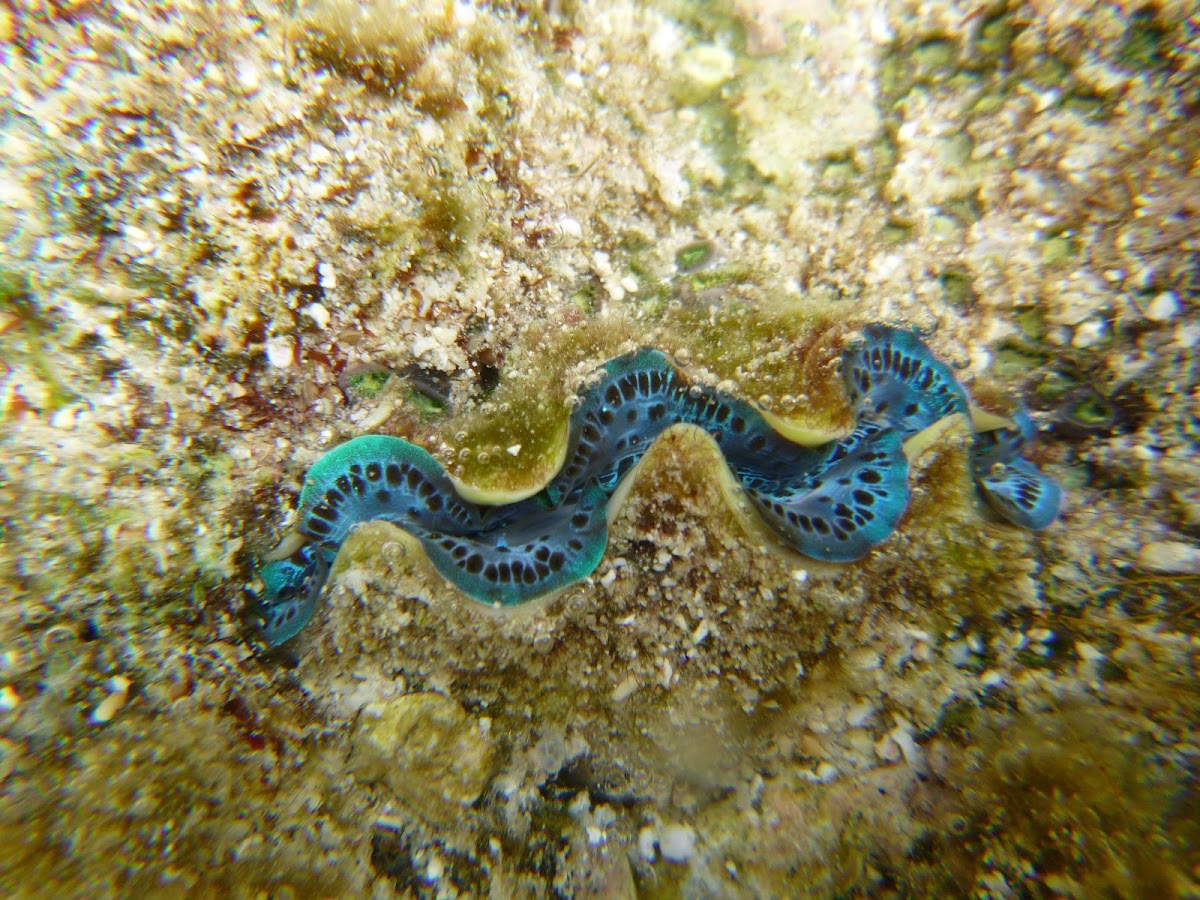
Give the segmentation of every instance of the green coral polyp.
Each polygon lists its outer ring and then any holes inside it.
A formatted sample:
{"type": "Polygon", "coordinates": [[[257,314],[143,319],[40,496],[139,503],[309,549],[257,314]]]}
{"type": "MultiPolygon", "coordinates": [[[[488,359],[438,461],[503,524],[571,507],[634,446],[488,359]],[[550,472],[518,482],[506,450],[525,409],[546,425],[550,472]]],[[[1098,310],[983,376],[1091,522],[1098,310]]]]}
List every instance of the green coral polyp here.
{"type": "MultiPolygon", "coordinates": [[[[782,542],[809,558],[834,562],[858,560],[894,532],[910,497],[908,452],[917,452],[951,423],[970,420],[969,402],[964,388],[912,333],[883,326],[867,326],[863,341],[843,353],[843,377],[856,422],[848,436],[814,445],[795,442],[775,428],[757,407],[722,392],[689,383],[661,351],[644,349],[610,360],[571,412],[562,465],[551,480],[531,495],[490,506],[477,501],[425,450],[399,438],[366,434],[333,450],[311,467],[299,499],[298,532],[307,541],[287,557],[264,566],[264,635],[273,644],[295,635],[309,619],[337,552],[355,524],[376,519],[397,524],[416,539],[437,571],[471,598],[496,606],[515,606],[584,579],[597,567],[606,548],[611,510],[622,503],[630,477],[649,448],[665,431],[681,426],[704,431],[722,453],[729,472],[757,514],[782,542]]],[[[977,485],[997,513],[1014,524],[1043,528],[1057,515],[1061,491],[1017,455],[1033,434],[1028,418],[1018,414],[1015,427],[976,434],[972,461],[977,485]]]]}

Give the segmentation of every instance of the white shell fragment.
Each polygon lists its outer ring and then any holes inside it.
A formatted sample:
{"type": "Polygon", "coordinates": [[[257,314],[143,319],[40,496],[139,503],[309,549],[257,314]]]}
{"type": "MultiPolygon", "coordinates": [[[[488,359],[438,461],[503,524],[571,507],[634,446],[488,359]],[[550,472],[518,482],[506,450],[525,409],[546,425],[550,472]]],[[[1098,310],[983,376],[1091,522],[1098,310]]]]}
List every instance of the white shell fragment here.
{"type": "Polygon", "coordinates": [[[303,307],[302,311],[310,317],[321,331],[327,328],[331,320],[331,314],[321,303],[314,302],[303,307]]]}
{"type": "Polygon", "coordinates": [[[639,830],[637,838],[637,845],[639,854],[644,861],[648,863],[653,863],[657,854],[657,833],[654,827],[648,825],[639,830]]]}
{"type": "Polygon", "coordinates": [[[17,707],[21,701],[19,694],[13,689],[11,685],[5,685],[0,691],[0,712],[7,712],[17,707]]]}
{"type": "Polygon", "coordinates": [[[614,702],[620,702],[626,699],[636,692],[640,686],[638,679],[633,675],[629,675],[618,684],[614,689],[612,693],[612,698],[614,702]]]}
{"type": "Polygon", "coordinates": [[[268,362],[275,368],[289,368],[294,360],[295,346],[294,341],[289,337],[280,335],[270,338],[266,344],[266,351],[268,362]]]}
{"type": "Polygon", "coordinates": [[[1178,541],[1155,541],[1143,545],[1139,551],[1138,560],[1139,567],[1145,570],[1173,574],[1187,574],[1200,573],[1200,548],[1178,541]]]}
{"type": "Polygon", "coordinates": [[[669,862],[680,864],[687,862],[694,855],[696,839],[695,831],[691,827],[684,825],[673,825],[663,828],[659,836],[658,842],[663,858],[669,862]]]}
{"type": "Polygon", "coordinates": [[[1170,291],[1165,291],[1154,297],[1146,306],[1144,312],[1145,318],[1154,322],[1166,322],[1175,318],[1180,312],[1179,302],[1174,292],[1170,291]]]}
{"type": "Polygon", "coordinates": [[[131,683],[129,679],[123,676],[114,676],[107,682],[107,687],[110,692],[93,711],[88,720],[93,724],[103,724],[111,721],[118,711],[125,705],[131,683]]]}

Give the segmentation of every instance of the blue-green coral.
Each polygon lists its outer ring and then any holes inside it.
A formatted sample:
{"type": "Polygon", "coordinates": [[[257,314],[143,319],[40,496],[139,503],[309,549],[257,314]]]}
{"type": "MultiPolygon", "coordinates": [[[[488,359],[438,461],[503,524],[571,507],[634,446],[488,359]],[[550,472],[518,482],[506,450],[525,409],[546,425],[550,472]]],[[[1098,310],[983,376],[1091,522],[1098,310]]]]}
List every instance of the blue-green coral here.
{"type": "MultiPolygon", "coordinates": [[[[910,493],[905,441],[951,415],[969,416],[968,394],[949,369],[911,332],[875,324],[864,329],[864,341],[844,352],[842,369],[857,423],[849,436],[811,448],[791,441],[777,432],[754,406],[724,393],[689,384],[661,351],[645,349],[614,359],[603,368],[601,381],[582,396],[571,417],[565,465],[534,497],[502,505],[484,505],[465,500],[434,456],[402,439],[368,434],[340,446],[319,460],[309,472],[301,494],[298,531],[308,541],[288,558],[268,563],[261,572],[266,588],[260,607],[266,641],[275,645],[297,634],[311,616],[337,551],[355,524],[378,519],[395,523],[418,539],[435,568],[468,596],[491,605],[514,606],[586,578],[599,564],[608,540],[608,502],[660,433],[677,423],[699,427],[711,436],[758,513],[789,546],[813,559],[844,562],[860,558],[891,535],[908,505],[910,493]]],[[[1014,428],[978,433],[973,440],[973,470],[978,488],[1002,517],[1027,528],[1043,528],[1057,516],[1062,491],[1018,455],[1033,433],[1032,423],[1023,415],[1014,428]]]]}

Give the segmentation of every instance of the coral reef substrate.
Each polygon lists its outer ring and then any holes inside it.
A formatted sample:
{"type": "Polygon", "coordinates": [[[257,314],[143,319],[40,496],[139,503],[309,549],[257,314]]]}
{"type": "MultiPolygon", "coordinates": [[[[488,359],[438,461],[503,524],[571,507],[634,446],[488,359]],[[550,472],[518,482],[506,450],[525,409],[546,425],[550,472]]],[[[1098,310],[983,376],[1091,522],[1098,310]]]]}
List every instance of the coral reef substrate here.
{"type": "Polygon", "coordinates": [[[410,0],[114,3],[14,0],[0,10],[0,640],[0,889],[8,896],[978,896],[1194,896],[1200,876],[1196,819],[1200,380],[1196,365],[1200,42],[1191,3],[678,0],[491,4],[410,0]],[[331,448],[364,432],[390,433],[428,449],[458,482],[503,495],[538,488],[556,472],[557,423],[588,372],[642,345],[662,348],[698,383],[821,433],[847,434],[852,418],[835,371],[845,337],[871,320],[914,324],[983,406],[1008,411],[1023,401],[1047,436],[1030,455],[1067,488],[1062,521],[1036,534],[980,519],[970,484],[968,432],[952,433],[915,463],[904,525],[861,564],[838,568],[786,558],[735,521],[711,472],[723,464],[710,441],[671,431],[647,452],[594,574],[550,601],[496,615],[413,569],[405,533],[386,522],[365,523],[343,544],[316,627],[266,653],[243,622],[257,583],[252,551],[295,524],[304,473],[331,448]]]}

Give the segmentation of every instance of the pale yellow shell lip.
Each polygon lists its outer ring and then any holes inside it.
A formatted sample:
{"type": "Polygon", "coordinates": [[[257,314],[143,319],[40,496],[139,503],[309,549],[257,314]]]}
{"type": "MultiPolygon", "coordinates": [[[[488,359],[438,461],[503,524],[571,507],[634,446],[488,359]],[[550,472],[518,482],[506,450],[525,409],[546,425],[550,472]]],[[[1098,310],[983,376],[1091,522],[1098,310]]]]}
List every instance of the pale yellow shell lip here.
{"type": "Polygon", "coordinates": [[[967,432],[967,417],[959,413],[954,413],[939,420],[906,440],[903,445],[904,453],[910,463],[917,459],[930,449],[944,440],[952,432],[957,429],[961,429],[963,433],[967,432]]]}
{"type": "Polygon", "coordinates": [[[504,505],[521,501],[533,496],[543,489],[553,476],[542,483],[536,483],[527,487],[516,489],[509,489],[493,487],[481,487],[472,485],[452,475],[448,475],[457,492],[463,499],[475,504],[493,506],[504,505]]]}
{"type": "Polygon", "coordinates": [[[844,437],[846,432],[842,429],[815,427],[808,423],[783,417],[757,406],[757,410],[774,430],[789,441],[805,447],[816,447],[844,437]]]}
{"type": "Polygon", "coordinates": [[[991,413],[971,404],[970,413],[971,425],[976,432],[984,432],[1016,427],[1014,422],[1010,419],[996,414],[991,413]]]}
{"type": "Polygon", "coordinates": [[[308,538],[297,531],[288,531],[283,537],[275,549],[263,555],[262,559],[266,563],[275,562],[288,558],[308,542],[308,538]]]}

